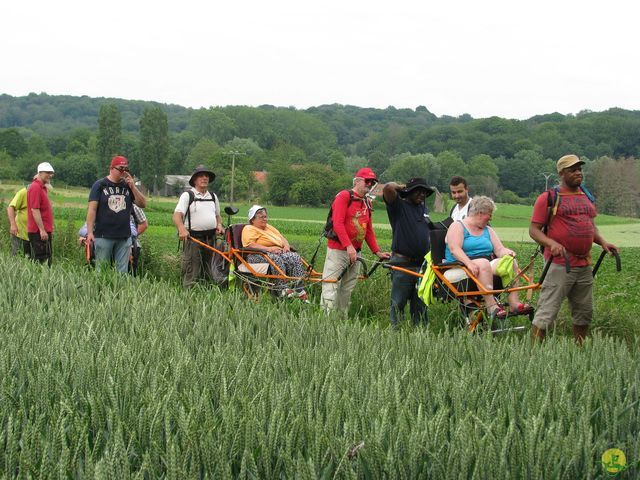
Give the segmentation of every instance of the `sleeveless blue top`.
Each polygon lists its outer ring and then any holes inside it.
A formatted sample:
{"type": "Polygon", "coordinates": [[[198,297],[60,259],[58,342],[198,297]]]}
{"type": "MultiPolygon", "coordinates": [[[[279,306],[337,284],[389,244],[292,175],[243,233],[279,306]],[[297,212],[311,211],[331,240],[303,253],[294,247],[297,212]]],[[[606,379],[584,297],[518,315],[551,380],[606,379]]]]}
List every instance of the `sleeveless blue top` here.
{"type": "MultiPolygon", "coordinates": [[[[464,236],[462,248],[465,254],[469,257],[488,257],[492,255],[493,251],[493,245],[490,237],[489,228],[485,227],[481,234],[477,236],[472,236],[461,221],[464,231],[464,236]]],[[[458,260],[451,254],[448,244],[445,245],[445,262],[454,262],[458,260]]]]}

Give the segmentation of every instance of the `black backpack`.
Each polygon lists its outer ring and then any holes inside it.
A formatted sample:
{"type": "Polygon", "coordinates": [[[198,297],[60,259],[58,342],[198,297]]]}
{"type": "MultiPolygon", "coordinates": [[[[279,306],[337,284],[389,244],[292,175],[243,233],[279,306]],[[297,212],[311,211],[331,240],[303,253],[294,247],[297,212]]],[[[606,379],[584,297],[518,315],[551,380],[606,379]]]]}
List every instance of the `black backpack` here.
{"type": "Polygon", "coordinates": [[[204,199],[202,198],[195,198],[195,193],[191,190],[187,191],[189,198],[189,200],[185,216],[185,220],[189,222],[189,230],[191,229],[190,206],[195,202],[217,202],[217,196],[212,192],[208,192],[211,196],[211,198],[204,199]]]}
{"type": "MultiPolygon", "coordinates": [[[[322,235],[328,239],[336,241],[339,239],[333,228],[333,221],[332,216],[333,212],[331,206],[328,213],[326,222],[323,229],[322,235]]],[[[349,189],[349,199],[348,203],[347,208],[351,205],[352,202],[356,200],[364,202],[365,206],[371,215],[373,211],[370,200],[366,195],[361,200],[360,198],[356,199],[353,191],[349,189]]]]}

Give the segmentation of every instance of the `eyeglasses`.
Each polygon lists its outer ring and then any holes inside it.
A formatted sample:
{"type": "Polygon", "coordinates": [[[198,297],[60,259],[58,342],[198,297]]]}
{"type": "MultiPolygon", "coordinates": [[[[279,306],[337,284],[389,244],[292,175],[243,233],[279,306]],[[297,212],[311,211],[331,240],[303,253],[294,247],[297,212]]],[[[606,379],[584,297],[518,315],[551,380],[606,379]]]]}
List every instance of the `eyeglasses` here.
{"type": "Polygon", "coordinates": [[[117,170],[122,173],[123,172],[129,172],[129,168],[127,167],[113,167],[117,170]]]}
{"type": "Polygon", "coordinates": [[[258,218],[267,218],[267,214],[265,213],[261,214],[257,214],[253,217],[258,218]]]}
{"type": "Polygon", "coordinates": [[[364,179],[365,185],[373,185],[377,183],[378,182],[374,179],[364,179]]]}

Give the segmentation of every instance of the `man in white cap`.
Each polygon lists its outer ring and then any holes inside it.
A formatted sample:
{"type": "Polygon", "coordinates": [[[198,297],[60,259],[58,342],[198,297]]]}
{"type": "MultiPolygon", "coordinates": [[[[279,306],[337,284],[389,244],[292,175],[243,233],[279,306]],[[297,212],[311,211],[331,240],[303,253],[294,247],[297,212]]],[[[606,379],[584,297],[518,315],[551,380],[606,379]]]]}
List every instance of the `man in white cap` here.
{"type": "Polygon", "coordinates": [[[559,189],[542,193],[535,202],[529,230],[530,237],[544,247],[545,260],[553,257],[553,262],[549,269],[542,286],[537,308],[533,322],[533,338],[543,340],[547,330],[554,323],[564,298],[568,299],[573,322],[573,331],[576,342],[581,343],[587,333],[593,314],[591,252],[592,244],[596,243],[609,253],[618,250],[616,246],[606,241],[599,232],[594,222],[597,212],[593,202],[581,186],[583,180],[582,167],[584,163],[577,155],[565,155],[557,161],[557,170],[561,181],[559,189]],[[569,258],[570,272],[566,272],[564,256],[569,258]]]}
{"type": "Polygon", "coordinates": [[[190,236],[210,246],[215,246],[216,234],[221,235],[223,231],[218,198],[215,194],[208,191],[209,184],[215,180],[215,174],[203,165],[199,165],[195,169],[189,181],[192,188],[181,195],[173,215],[173,221],[178,231],[179,240],[183,242],[182,274],[183,288],[192,288],[200,278],[212,279],[211,265],[212,261],[212,251],[190,240],[190,236]]]}
{"type": "Polygon", "coordinates": [[[50,267],[52,260],[52,236],[54,229],[54,222],[52,206],[48,196],[47,185],[49,185],[55,171],[49,162],[43,162],[38,165],[37,174],[27,192],[27,229],[31,252],[31,258],[35,261],[42,263],[47,263],[50,267]]]}

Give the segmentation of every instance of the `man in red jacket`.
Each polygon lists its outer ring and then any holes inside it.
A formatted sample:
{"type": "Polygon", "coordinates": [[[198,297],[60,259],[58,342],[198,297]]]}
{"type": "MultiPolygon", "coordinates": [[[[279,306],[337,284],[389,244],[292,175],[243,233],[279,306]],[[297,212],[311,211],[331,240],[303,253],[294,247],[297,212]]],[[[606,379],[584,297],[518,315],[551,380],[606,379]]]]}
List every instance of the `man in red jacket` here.
{"type": "Polygon", "coordinates": [[[372,252],[381,259],[388,259],[391,255],[387,252],[380,252],[372,226],[371,207],[365,195],[377,184],[377,178],[371,168],[366,167],[361,169],[356,173],[351,190],[343,190],[337,194],[332,204],[333,234],[328,235],[328,245],[326,258],[323,271],[323,280],[336,280],[336,282],[323,282],[322,289],[321,303],[326,310],[339,310],[346,311],[349,305],[352,291],[355,287],[359,273],[358,255],[364,241],[368,245],[372,252]],[[342,278],[338,279],[343,272],[342,278]]]}

